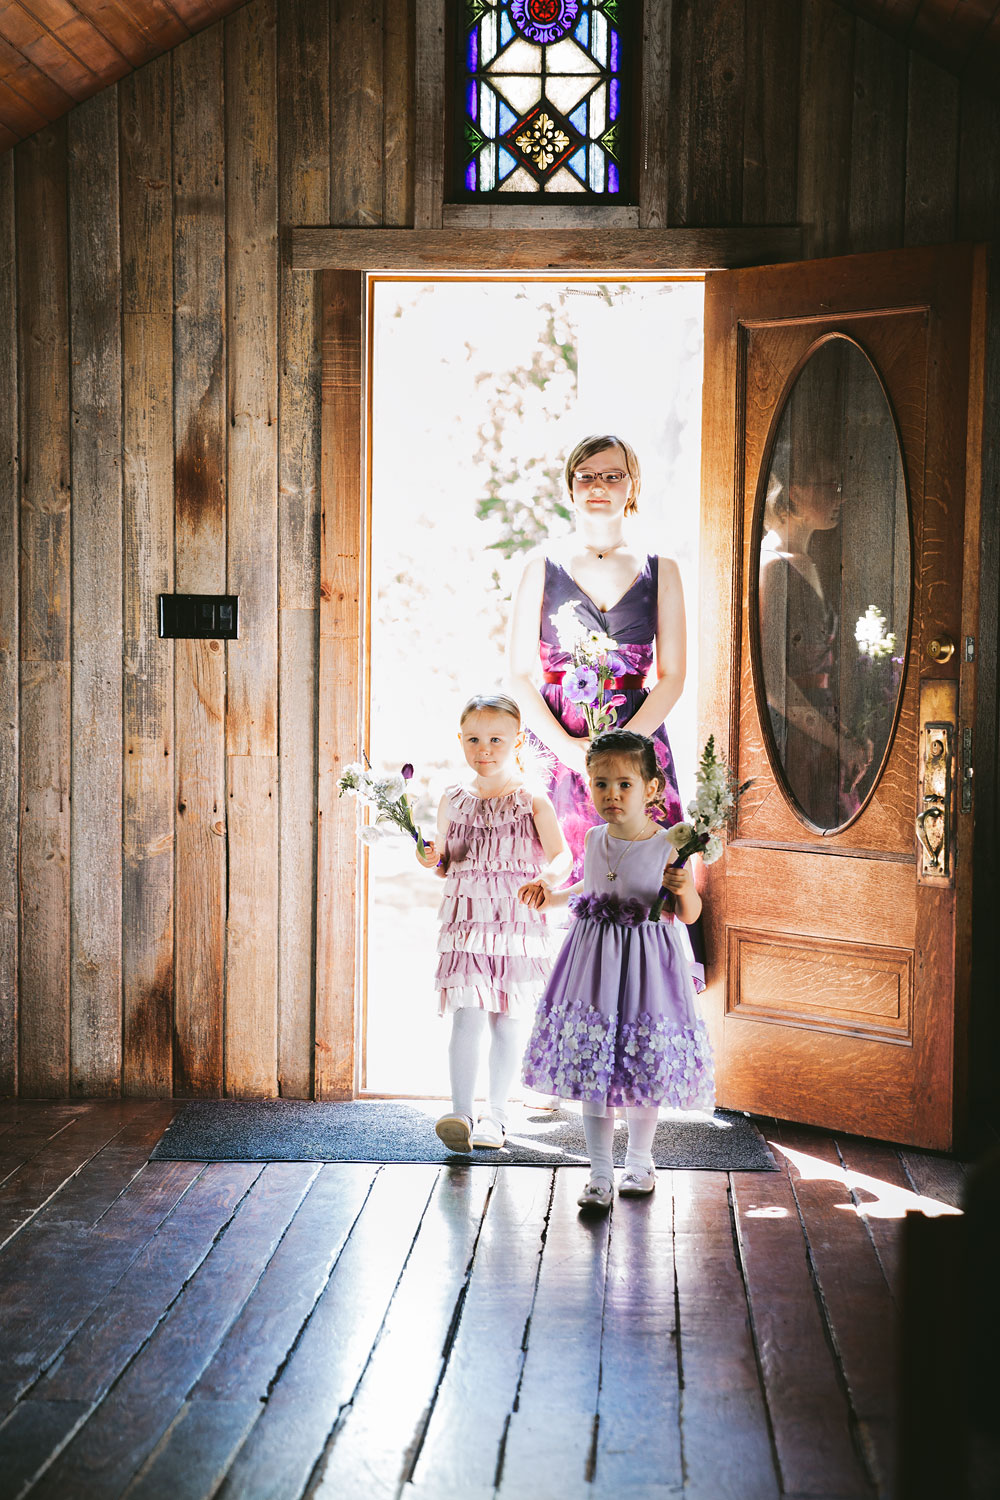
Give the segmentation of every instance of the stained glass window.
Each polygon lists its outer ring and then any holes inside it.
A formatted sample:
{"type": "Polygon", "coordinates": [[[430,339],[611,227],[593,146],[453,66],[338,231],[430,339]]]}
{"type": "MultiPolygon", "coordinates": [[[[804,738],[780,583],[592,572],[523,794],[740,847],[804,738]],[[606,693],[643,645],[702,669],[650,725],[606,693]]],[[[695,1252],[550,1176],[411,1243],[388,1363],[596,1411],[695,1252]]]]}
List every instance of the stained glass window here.
{"type": "Polygon", "coordinates": [[[629,144],[634,62],[630,24],[640,0],[457,0],[458,88],[453,99],[453,200],[537,201],[542,193],[549,200],[627,203],[633,201],[629,171],[629,144]]]}

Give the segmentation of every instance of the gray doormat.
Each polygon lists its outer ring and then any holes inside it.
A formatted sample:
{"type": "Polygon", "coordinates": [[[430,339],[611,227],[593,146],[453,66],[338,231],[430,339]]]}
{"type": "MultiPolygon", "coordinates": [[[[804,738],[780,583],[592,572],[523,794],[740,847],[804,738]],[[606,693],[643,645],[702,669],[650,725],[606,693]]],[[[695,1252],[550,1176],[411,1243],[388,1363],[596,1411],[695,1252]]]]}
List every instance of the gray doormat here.
{"type": "MultiPolygon", "coordinates": [[[[502,1150],[478,1150],[461,1157],[447,1150],[434,1133],[434,1122],[447,1106],[441,1101],[366,1100],[338,1103],[278,1100],[270,1101],[196,1101],[183,1105],[150,1155],[152,1159],[208,1161],[311,1161],[381,1163],[446,1163],[547,1166],[582,1165],[587,1161],[581,1118],[576,1109],[545,1110],[516,1105],[511,1113],[507,1143],[502,1150]]],[[[658,1125],[652,1150],[657,1167],[730,1171],[777,1170],[775,1160],[752,1120],[740,1113],[716,1111],[714,1116],[663,1115],[658,1125]]],[[[620,1118],[615,1131],[615,1163],[623,1164],[627,1128],[620,1118]]]]}

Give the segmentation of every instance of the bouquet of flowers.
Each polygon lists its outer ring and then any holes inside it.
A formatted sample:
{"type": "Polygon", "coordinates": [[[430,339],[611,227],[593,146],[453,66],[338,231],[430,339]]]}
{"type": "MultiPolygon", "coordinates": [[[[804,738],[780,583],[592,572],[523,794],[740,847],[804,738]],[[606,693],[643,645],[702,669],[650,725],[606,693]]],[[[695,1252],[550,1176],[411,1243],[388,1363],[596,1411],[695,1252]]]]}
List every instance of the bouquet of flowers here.
{"type": "MultiPolygon", "coordinates": [[[[724,848],[719,833],[732,818],[740,798],[753,782],[748,780],[737,787],[734,775],[723,757],[717,755],[713,736],[709,736],[701,755],[696,777],[696,798],[686,806],[691,822],[681,821],[666,830],[667,837],[676,850],[678,857],[673,867],[681,869],[693,853],[700,853],[704,862],[709,865],[721,856],[724,848]]],[[[649,921],[658,921],[662,910],[673,910],[672,892],[662,886],[650,911],[649,921]]]]}
{"type": "Polygon", "coordinates": [[[575,606],[581,601],[569,600],[550,617],[561,646],[572,659],[573,667],[563,678],[562,689],[566,698],[580,707],[585,718],[589,737],[614,726],[617,721],[617,709],[627,702],[625,695],[608,691],[608,683],[628,674],[627,664],[617,652],[617,642],[601,631],[587,629],[575,614],[575,606]]]}
{"type": "Polygon", "coordinates": [[[413,818],[412,808],[405,786],[413,775],[413,766],[408,763],[398,772],[379,777],[361,763],[353,763],[345,768],[338,782],[338,797],[347,792],[357,797],[363,804],[377,809],[374,823],[360,826],[358,830],[359,841],[370,847],[385,837],[393,837],[392,828],[378,826],[389,824],[401,833],[407,834],[415,841],[418,851],[422,856],[425,846],[421,832],[413,818]]]}
{"type": "Polygon", "coordinates": [[[856,623],[855,636],[859,651],[858,696],[858,713],[853,729],[858,743],[881,747],[887,736],[888,722],[895,699],[902,658],[894,655],[897,641],[895,633],[886,630],[887,618],[877,606],[870,605],[856,623]]]}

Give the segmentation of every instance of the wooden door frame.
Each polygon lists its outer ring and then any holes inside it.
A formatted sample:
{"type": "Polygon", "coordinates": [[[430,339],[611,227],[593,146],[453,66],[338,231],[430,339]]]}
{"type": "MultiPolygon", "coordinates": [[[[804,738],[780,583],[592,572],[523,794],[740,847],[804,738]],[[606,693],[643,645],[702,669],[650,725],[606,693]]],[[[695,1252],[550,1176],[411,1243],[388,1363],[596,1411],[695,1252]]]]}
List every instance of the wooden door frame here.
{"type": "Polygon", "coordinates": [[[522,272],[531,273],[699,272],[798,259],[801,237],[798,228],[642,230],[390,230],[294,228],[285,232],[285,256],[293,271],[320,271],[322,364],[320,545],[315,955],[314,1096],[333,1101],[355,1097],[358,951],[356,808],[353,799],[337,799],[337,780],[343,765],[358,758],[365,694],[362,615],[366,600],[365,515],[367,462],[366,273],[522,272]]]}

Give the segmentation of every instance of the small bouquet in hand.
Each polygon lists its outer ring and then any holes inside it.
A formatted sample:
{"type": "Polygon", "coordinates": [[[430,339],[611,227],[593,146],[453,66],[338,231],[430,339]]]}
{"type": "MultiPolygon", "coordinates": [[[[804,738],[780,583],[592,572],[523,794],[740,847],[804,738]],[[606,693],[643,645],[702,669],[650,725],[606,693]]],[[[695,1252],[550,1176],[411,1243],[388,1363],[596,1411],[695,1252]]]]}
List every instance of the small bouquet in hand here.
{"type": "Polygon", "coordinates": [[[374,824],[363,825],[357,830],[361,843],[372,846],[385,836],[393,836],[390,830],[377,825],[389,824],[415,841],[419,854],[424,855],[425,847],[421,832],[414,819],[405,784],[413,777],[413,766],[407,762],[400,772],[378,777],[359,762],[346,767],[338,782],[338,797],[347,792],[357,797],[363,804],[377,809],[374,824]]]}
{"type": "MultiPolygon", "coordinates": [[[[751,779],[738,786],[724,758],[716,754],[714,736],[710,736],[703,750],[696,775],[697,796],[687,807],[691,822],[679,822],[666,830],[667,837],[676,850],[678,857],[671,868],[681,869],[692,854],[700,853],[705,864],[711,864],[721,856],[723,849],[720,832],[733,816],[740,797],[751,786],[751,779]]],[[[661,887],[656,900],[650,910],[649,921],[658,921],[663,910],[672,910],[672,895],[666,887],[661,887]]]]}
{"type": "Polygon", "coordinates": [[[590,737],[614,726],[617,721],[617,710],[628,701],[623,694],[608,691],[608,683],[628,674],[628,666],[617,652],[617,642],[604,632],[587,629],[575,614],[575,606],[581,601],[569,600],[550,616],[562,649],[570,655],[574,667],[564,675],[562,689],[566,698],[582,710],[590,737]]]}

